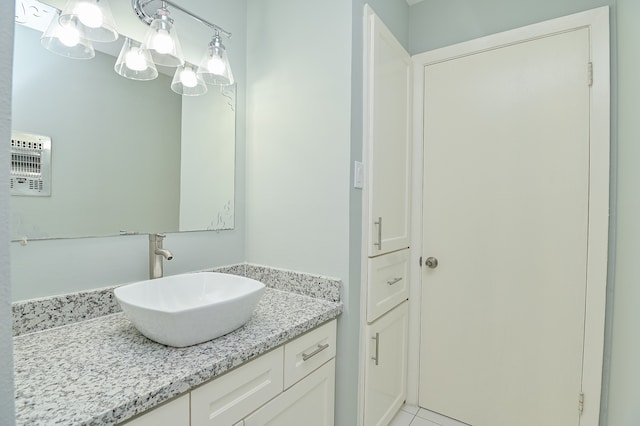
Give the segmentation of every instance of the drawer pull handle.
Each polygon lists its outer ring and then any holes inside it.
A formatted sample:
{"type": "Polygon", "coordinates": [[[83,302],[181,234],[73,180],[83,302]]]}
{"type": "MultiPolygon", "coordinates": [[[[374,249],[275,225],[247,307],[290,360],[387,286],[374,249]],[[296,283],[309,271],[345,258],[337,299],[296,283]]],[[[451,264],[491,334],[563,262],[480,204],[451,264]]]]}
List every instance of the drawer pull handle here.
{"type": "Polygon", "coordinates": [[[389,281],[387,281],[388,286],[389,285],[393,285],[401,281],[402,279],[402,277],[397,277],[399,278],[395,278],[389,281]]]}
{"type": "Polygon", "coordinates": [[[374,221],[374,225],[377,225],[378,229],[377,238],[378,241],[373,243],[374,246],[377,246],[378,250],[378,251],[382,250],[382,217],[378,217],[378,221],[374,221]]]}
{"type": "Polygon", "coordinates": [[[304,353],[303,352],[302,357],[303,361],[306,361],[329,347],[329,343],[322,345],[318,344],[316,349],[312,352],[308,354],[304,353]]]}
{"type": "Polygon", "coordinates": [[[375,340],[375,356],[372,356],[371,359],[375,361],[375,365],[378,366],[379,364],[379,333],[378,331],[375,335],[375,337],[372,337],[372,340],[375,340]]]}

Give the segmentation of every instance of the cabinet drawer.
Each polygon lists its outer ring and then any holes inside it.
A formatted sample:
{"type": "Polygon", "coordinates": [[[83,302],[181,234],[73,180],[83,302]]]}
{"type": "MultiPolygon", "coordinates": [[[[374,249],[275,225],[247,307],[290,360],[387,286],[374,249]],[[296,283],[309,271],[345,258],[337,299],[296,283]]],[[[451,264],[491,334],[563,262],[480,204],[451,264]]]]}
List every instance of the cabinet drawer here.
{"type": "Polygon", "coordinates": [[[289,343],[285,344],[284,351],[284,388],[288,388],[319,367],[331,358],[335,357],[336,349],[336,320],[333,320],[301,336],[289,343]]]}
{"type": "Polygon", "coordinates": [[[283,391],[283,348],[280,347],[196,389],[191,392],[191,426],[228,425],[233,425],[266,402],[283,391]]]}
{"type": "Polygon", "coordinates": [[[387,254],[374,258],[368,259],[368,280],[367,303],[367,322],[371,322],[401,303],[408,298],[409,292],[409,249],[405,249],[399,251],[387,254]]]}

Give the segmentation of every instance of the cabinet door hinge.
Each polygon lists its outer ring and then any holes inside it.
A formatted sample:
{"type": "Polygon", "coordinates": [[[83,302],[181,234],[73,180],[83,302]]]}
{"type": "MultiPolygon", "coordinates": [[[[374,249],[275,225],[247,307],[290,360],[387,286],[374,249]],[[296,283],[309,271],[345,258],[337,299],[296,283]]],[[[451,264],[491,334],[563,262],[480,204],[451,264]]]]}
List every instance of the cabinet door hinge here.
{"type": "Polygon", "coordinates": [[[591,87],[592,87],[593,83],[593,64],[594,63],[590,62],[588,64],[588,86],[591,87]]]}
{"type": "Polygon", "coordinates": [[[579,405],[578,403],[579,412],[580,416],[583,412],[584,406],[584,393],[581,392],[579,395],[579,405]]]}

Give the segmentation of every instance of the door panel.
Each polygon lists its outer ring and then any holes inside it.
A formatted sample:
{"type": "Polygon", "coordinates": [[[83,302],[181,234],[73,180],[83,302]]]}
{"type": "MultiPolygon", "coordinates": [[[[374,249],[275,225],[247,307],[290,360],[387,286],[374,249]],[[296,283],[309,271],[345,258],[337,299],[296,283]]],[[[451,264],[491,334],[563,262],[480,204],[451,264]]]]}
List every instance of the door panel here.
{"type": "Polygon", "coordinates": [[[366,136],[367,142],[367,166],[369,202],[369,244],[368,255],[372,257],[410,247],[411,141],[410,135],[412,96],[411,69],[411,58],[391,32],[374,13],[366,18],[369,20],[367,44],[368,57],[367,120],[366,136]]]}
{"type": "Polygon", "coordinates": [[[384,426],[389,424],[404,402],[406,398],[408,323],[408,302],[406,301],[366,327],[366,333],[368,340],[365,352],[366,365],[365,370],[365,379],[364,426],[384,426]]]}
{"type": "Polygon", "coordinates": [[[438,268],[423,268],[420,386],[420,405],[475,426],[578,425],[578,398],[581,386],[586,281],[589,173],[589,29],[581,29],[430,65],[425,68],[424,139],[423,254],[439,258],[438,268]]]}

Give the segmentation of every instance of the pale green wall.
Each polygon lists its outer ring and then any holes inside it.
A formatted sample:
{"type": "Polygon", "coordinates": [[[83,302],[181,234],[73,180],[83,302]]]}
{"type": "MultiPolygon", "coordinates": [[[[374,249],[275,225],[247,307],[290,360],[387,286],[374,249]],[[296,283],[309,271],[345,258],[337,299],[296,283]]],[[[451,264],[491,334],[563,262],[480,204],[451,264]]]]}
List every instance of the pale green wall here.
{"type": "Polygon", "coordinates": [[[615,0],[539,0],[535,1],[525,0],[425,0],[410,7],[409,24],[409,53],[415,54],[456,43],[550,19],[610,4],[615,5],[615,0]]]}
{"type": "Polygon", "coordinates": [[[251,262],[343,278],[347,277],[348,204],[349,156],[350,60],[351,50],[350,6],[339,0],[321,3],[290,0],[254,1],[248,0],[248,98],[247,173],[247,260],[251,262]]]}
{"type": "MultiPolygon", "coordinates": [[[[0,361],[0,405],[0,424],[7,426],[14,426],[14,392],[13,381],[11,287],[9,273],[9,248],[6,242],[9,238],[9,191],[7,179],[0,181],[0,240],[6,243],[0,243],[0,361]]],[[[11,133],[11,93],[13,30],[14,4],[13,0],[0,0],[0,8],[3,12],[0,16],[0,141],[8,141],[11,133]]],[[[0,176],[9,176],[9,149],[0,149],[0,176]]]]}
{"type": "Polygon", "coordinates": [[[361,21],[361,11],[365,3],[370,5],[370,6],[385,24],[407,51],[409,50],[410,36],[409,28],[410,12],[410,8],[405,0],[355,0],[353,3],[360,9],[356,15],[361,21]]]}
{"type": "Polygon", "coordinates": [[[294,0],[248,0],[247,89],[249,93],[247,123],[247,234],[246,257],[248,262],[335,277],[343,280],[345,309],[338,321],[336,393],[336,425],[354,425],[356,407],[358,334],[357,329],[359,298],[353,299],[349,295],[360,285],[349,281],[349,219],[351,75],[352,5],[342,0],[318,2],[294,0]]]}
{"type": "Polygon", "coordinates": [[[614,267],[615,281],[613,285],[613,312],[610,326],[611,352],[607,426],[635,426],[640,424],[640,323],[640,271],[638,259],[640,252],[640,200],[637,195],[640,182],[640,123],[638,116],[640,109],[640,50],[637,45],[640,38],[640,3],[636,0],[617,0],[618,42],[618,116],[613,118],[618,130],[618,145],[617,166],[614,171],[617,182],[617,206],[614,211],[617,222],[615,252],[617,261],[609,266],[614,267]]]}

